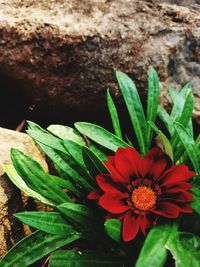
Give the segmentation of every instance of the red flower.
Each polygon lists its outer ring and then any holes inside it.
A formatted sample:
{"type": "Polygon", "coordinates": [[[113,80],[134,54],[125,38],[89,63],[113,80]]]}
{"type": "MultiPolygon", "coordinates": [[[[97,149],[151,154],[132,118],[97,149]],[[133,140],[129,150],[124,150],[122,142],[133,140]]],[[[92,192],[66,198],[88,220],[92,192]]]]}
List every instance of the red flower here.
{"type": "Polygon", "coordinates": [[[143,160],[137,151],[129,146],[125,148],[119,148],[114,156],[109,156],[108,160],[105,164],[109,170],[111,174],[100,174],[96,176],[97,183],[100,189],[92,192],[88,195],[88,199],[94,199],[98,200],[98,204],[104,209],[109,212],[108,218],[116,218],[123,221],[123,225],[122,236],[124,241],[129,241],[134,239],[140,229],[145,235],[146,229],[156,224],[157,219],[161,216],[168,218],[177,218],[181,212],[186,213],[193,212],[188,203],[192,201],[192,195],[188,191],[192,186],[188,182],[195,174],[195,172],[189,171],[188,167],[184,165],[173,165],[167,156],[160,148],[154,148],[149,151],[143,160]]]}

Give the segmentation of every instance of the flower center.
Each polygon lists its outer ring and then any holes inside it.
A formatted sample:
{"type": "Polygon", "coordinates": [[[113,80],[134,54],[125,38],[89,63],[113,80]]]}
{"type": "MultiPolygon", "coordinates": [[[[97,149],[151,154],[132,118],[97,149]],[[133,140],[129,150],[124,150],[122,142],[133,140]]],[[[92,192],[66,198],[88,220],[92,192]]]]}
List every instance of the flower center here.
{"type": "Polygon", "coordinates": [[[135,207],[136,208],[140,210],[147,210],[153,207],[156,203],[156,194],[153,190],[146,186],[141,185],[137,189],[133,189],[131,198],[133,203],[135,207]]]}

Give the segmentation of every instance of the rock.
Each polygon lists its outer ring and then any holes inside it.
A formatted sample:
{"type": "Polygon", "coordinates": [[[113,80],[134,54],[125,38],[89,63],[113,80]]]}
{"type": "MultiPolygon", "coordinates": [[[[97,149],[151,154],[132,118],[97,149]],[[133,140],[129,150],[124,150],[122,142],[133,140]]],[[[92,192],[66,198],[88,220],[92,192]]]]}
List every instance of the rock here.
{"type": "Polygon", "coordinates": [[[194,87],[194,93],[196,97],[196,105],[194,116],[196,122],[200,123],[200,67],[199,63],[200,55],[199,51],[200,45],[200,8],[198,0],[184,1],[184,5],[190,4],[186,7],[174,5],[173,3],[181,4],[181,1],[164,1],[94,0],[70,0],[66,1],[60,0],[47,1],[43,0],[32,1],[24,0],[7,0],[0,2],[0,83],[6,90],[1,90],[3,95],[2,112],[11,108],[9,119],[13,118],[13,112],[20,119],[28,118],[40,123],[59,122],[71,123],[77,120],[89,120],[104,123],[107,119],[107,114],[105,110],[105,92],[107,87],[111,88],[112,94],[118,103],[121,99],[115,78],[114,71],[119,69],[130,75],[135,81],[144,99],[146,94],[146,75],[148,67],[151,64],[158,70],[162,85],[172,82],[179,87],[187,81],[191,81],[194,87]],[[15,95],[11,100],[10,95],[15,95]]]}
{"type": "Polygon", "coordinates": [[[24,229],[20,223],[13,218],[13,214],[20,211],[24,210],[27,205],[29,201],[26,197],[23,196],[23,200],[20,192],[10,181],[4,173],[2,169],[2,164],[10,163],[10,150],[12,147],[17,148],[29,155],[40,163],[47,172],[48,168],[43,155],[35,144],[30,137],[25,134],[1,128],[0,129],[0,190],[0,257],[2,257],[6,252],[9,249],[24,235],[24,229]]]}

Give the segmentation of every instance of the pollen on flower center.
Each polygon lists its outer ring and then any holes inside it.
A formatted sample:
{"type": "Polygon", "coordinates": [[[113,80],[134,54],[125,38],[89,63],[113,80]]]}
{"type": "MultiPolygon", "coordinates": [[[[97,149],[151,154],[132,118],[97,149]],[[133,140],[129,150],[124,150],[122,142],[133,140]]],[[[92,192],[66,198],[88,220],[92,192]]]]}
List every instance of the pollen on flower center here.
{"type": "Polygon", "coordinates": [[[131,198],[133,203],[135,207],[136,208],[140,210],[147,210],[152,208],[156,203],[156,193],[150,188],[146,186],[140,185],[142,186],[140,186],[132,191],[132,193],[131,198]]]}

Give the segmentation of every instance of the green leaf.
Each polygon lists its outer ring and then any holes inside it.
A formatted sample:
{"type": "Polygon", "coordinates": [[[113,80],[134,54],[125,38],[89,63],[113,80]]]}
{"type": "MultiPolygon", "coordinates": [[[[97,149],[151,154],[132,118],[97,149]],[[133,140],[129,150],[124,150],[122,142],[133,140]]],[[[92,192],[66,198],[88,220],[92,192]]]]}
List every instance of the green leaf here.
{"type": "Polygon", "coordinates": [[[49,133],[45,133],[39,130],[32,130],[30,129],[26,131],[34,140],[39,142],[50,147],[55,149],[64,153],[66,153],[66,150],[63,145],[61,140],[58,138],[54,136],[49,133]]]}
{"type": "Polygon", "coordinates": [[[100,251],[83,251],[69,250],[67,251],[58,251],[54,253],[50,256],[50,267],[64,267],[62,266],[69,267],[95,267],[93,266],[100,267],[107,267],[105,266],[112,267],[127,267],[131,266],[129,262],[127,262],[127,259],[112,253],[107,253],[100,251]]]}
{"type": "Polygon", "coordinates": [[[175,88],[169,87],[168,90],[171,97],[174,105],[173,106],[171,112],[170,117],[173,122],[177,120],[181,115],[183,108],[184,107],[186,98],[188,93],[191,92],[191,84],[187,83],[180,91],[177,91],[175,88]]]}
{"type": "Polygon", "coordinates": [[[147,124],[140,98],[135,85],[133,81],[125,74],[117,70],[116,74],[119,85],[126,104],[132,123],[133,129],[134,127],[135,134],[137,138],[140,149],[140,151],[143,156],[146,154],[147,150],[147,124]]]}
{"type": "Polygon", "coordinates": [[[70,140],[64,140],[63,143],[65,147],[71,156],[83,167],[85,167],[85,164],[83,159],[82,150],[82,146],[77,143],[70,140]]]}
{"type": "Polygon", "coordinates": [[[199,164],[198,154],[196,150],[195,143],[193,139],[193,138],[181,124],[177,123],[175,123],[174,127],[181,141],[181,142],[185,149],[193,165],[194,169],[198,175],[200,173],[200,169],[199,164]]]}
{"type": "Polygon", "coordinates": [[[58,206],[57,207],[60,212],[64,214],[67,221],[74,226],[75,229],[83,234],[85,238],[89,240],[94,239],[100,241],[101,239],[105,242],[106,242],[104,229],[103,228],[102,218],[95,212],[86,206],[85,205],[68,203],[65,203],[58,206]]]}
{"type": "Polygon", "coordinates": [[[47,199],[45,198],[41,195],[29,188],[24,181],[19,175],[15,169],[13,165],[3,165],[3,169],[13,183],[14,184],[22,191],[28,196],[33,198],[46,205],[51,206],[55,206],[55,204],[47,199]]]}
{"type": "Polygon", "coordinates": [[[72,234],[72,233],[76,234],[76,233],[72,226],[67,223],[58,212],[38,212],[32,211],[30,212],[23,212],[15,214],[15,217],[21,221],[21,222],[44,232],[53,234],[57,235],[57,234],[61,235],[72,234]]]}
{"type": "Polygon", "coordinates": [[[85,145],[85,141],[84,140],[80,135],[78,131],[70,127],[62,125],[51,125],[46,129],[58,137],[64,140],[70,140],[75,142],[81,145],[85,145]]]}
{"type": "Polygon", "coordinates": [[[200,215],[200,186],[193,186],[191,190],[190,190],[192,194],[193,198],[192,203],[191,201],[190,205],[194,211],[200,215]]]}
{"type": "Polygon", "coordinates": [[[0,266],[3,267],[27,267],[29,266],[50,253],[51,252],[63,246],[71,243],[76,240],[80,238],[80,234],[74,233],[67,235],[54,235],[40,231],[37,231],[32,234],[24,238],[11,249],[0,262],[0,266]]]}
{"type": "Polygon", "coordinates": [[[84,162],[88,170],[93,177],[97,177],[95,176],[102,173],[110,173],[109,171],[103,163],[98,157],[98,156],[93,153],[90,149],[86,147],[82,147],[83,157],[84,162]]]}
{"type": "Polygon", "coordinates": [[[171,145],[169,140],[168,139],[162,131],[158,129],[156,125],[152,122],[148,122],[149,124],[156,133],[157,135],[156,140],[157,138],[157,143],[158,141],[161,145],[163,150],[171,159],[173,162],[173,153],[171,145]]]}
{"type": "MultiPolygon", "coordinates": [[[[152,66],[149,68],[148,77],[148,91],[147,110],[147,121],[152,121],[154,124],[155,122],[158,110],[159,98],[159,81],[157,73],[152,66]]],[[[152,139],[152,136],[153,132],[151,127],[149,126],[151,125],[147,125],[147,138],[149,146],[148,148],[150,147],[152,139]]]]}
{"type": "Polygon", "coordinates": [[[175,131],[172,120],[171,119],[169,115],[165,109],[161,106],[159,106],[158,109],[158,115],[161,120],[162,120],[165,125],[165,126],[169,132],[172,137],[175,131]]]}
{"type": "Polygon", "coordinates": [[[167,259],[167,252],[166,245],[169,239],[171,239],[174,235],[177,230],[177,226],[176,225],[164,224],[166,225],[155,226],[148,234],[145,240],[137,261],[135,267],[163,267],[167,259]]]}
{"type": "Polygon", "coordinates": [[[83,122],[77,122],[76,124],[75,122],[75,127],[83,134],[95,142],[106,148],[111,150],[115,152],[119,147],[125,147],[130,145],[128,144],[116,136],[105,129],[97,125],[91,123],[83,122]]]}
{"type": "Polygon", "coordinates": [[[22,152],[16,149],[11,149],[11,157],[13,164],[15,168],[18,173],[22,178],[27,185],[29,187],[34,191],[40,194],[51,201],[56,204],[60,204],[66,202],[72,202],[71,198],[61,189],[50,175],[46,174],[42,168],[38,163],[22,152]]]}
{"type": "Polygon", "coordinates": [[[113,126],[115,134],[121,139],[122,139],[122,135],[120,125],[117,111],[114,103],[109,91],[109,89],[107,89],[107,104],[109,111],[113,126]]]}
{"type": "Polygon", "coordinates": [[[28,125],[28,129],[34,130],[38,130],[44,133],[49,133],[47,131],[42,128],[42,127],[35,123],[31,121],[28,120],[26,121],[28,125]]]}
{"type": "MultiPolygon", "coordinates": [[[[87,171],[78,164],[67,151],[63,155],[63,153],[51,148],[51,147],[45,145],[38,142],[37,142],[46,155],[62,170],[63,170],[66,175],[68,175],[68,179],[72,182],[75,187],[76,185],[78,189],[79,187],[79,194],[86,194],[94,190],[94,186],[96,185],[93,178],[89,175],[87,171]]],[[[77,194],[77,192],[73,191],[73,193],[77,194]]]]}
{"type": "MultiPolygon", "coordinates": [[[[176,121],[177,122],[181,124],[186,128],[187,128],[192,116],[192,114],[194,107],[194,98],[191,91],[189,91],[185,100],[184,106],[183,107],[182,112],[180,116],[176,121]]],[[[175,151],[176,146],[177,147],[179,140],[179,138],[176,132],[175,132],[173,136],[171,141],[172,147],[175,151]]]]}
{"type": "Polygon", "coordinates": [[[199,267],[200,259],[200,238],[190,233],[187,233],[181,232],[176,234],[173,238],[169,240],[167,244],[167,248],[169,249],[172,254],[174,259],[175,259],[175,263],[176,267],[190,267],[188,266],[195,267],[199,267]]]}
{"type": "Polygon", "coordinates": [[[109,219],[111,220],[107,220],[104,224],[105,229],[107,233],[113,240],[117,242],[121,242],[121,233],[122,225],[122,221],[115,219],[109,219]]]}
{"type": "Polygon", "coordinates": [[[60,138],[64,140],[69,140],[74,142],[82,146],[88,145],[92,151],[98,155],[102,160],[107,160],[107,155],[98,147],[92,142],[88,142],[88,140],[84,139],[77,130],[67,126],[59,125],[50,125],[47,129],[52,133],[60,138]]]}

